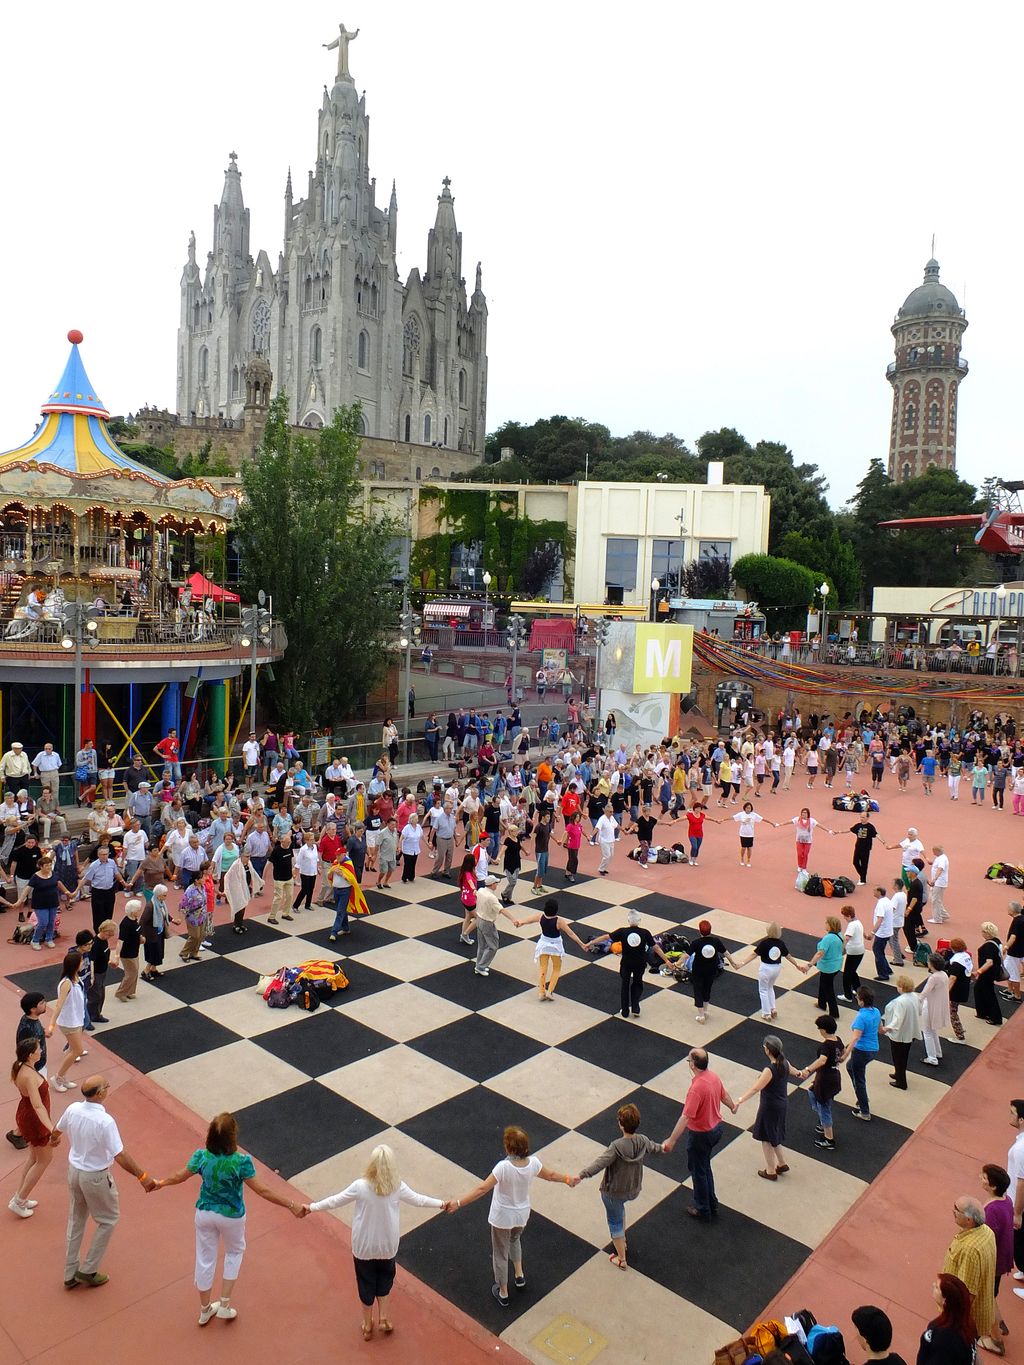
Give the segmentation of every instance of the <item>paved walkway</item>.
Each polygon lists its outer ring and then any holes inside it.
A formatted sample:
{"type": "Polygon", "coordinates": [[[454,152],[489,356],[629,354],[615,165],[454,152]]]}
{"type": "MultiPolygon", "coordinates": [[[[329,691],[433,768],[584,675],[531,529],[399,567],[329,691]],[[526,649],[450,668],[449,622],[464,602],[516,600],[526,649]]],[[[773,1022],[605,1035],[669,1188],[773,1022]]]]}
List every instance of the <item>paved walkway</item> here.
{"type": "MultiPolygon", "coordinates": [[[[40,1186],[40,1206],[34,1219],[11,1227],[8,1246],[16,1235],[29,1245],[22,1272],[0,1286],[0,1363],[66,1359],[69,1348],[118,1359],[126,1330],[154,1362],[214,1351],[222,1360],[306,1360],[326,1340],[361,1351],[345,1226],[331,1218],[298,1225],[281,1211],[253,1200],[249,1253],[236,1296],[240,1314],[235,1324],[214,1322],[200,1334],[194,1323],[190,1224],[182,1205],[188,1194],[173,1190],[147,1196],[122,1174],[123,1215],[106,1263],[112,1283],[98,1292],[59,1290],[64,1152],[40,1186]],[[227,1355],[224,1332],[241,1339],[227,1355]]],[[[893,1303],[899,1348],[909,1358],[929,1304],[928,1287],[951,1233],[951,1198],[975,1187],[977,1165],[1004,1158],[1012,1134],[1003,1119],[1009,1092],[1003,1078],[1021,1075],[1024,1045],[1018,1018],[988,1043],[979,1060],[920,1125],[894,1161],[826,1236],[777,1301],[788,1310],[807,1304],[824,1320],[849,1328],[848,1310],[856,1300],[893,1303]]],[[[565,1334],[616,1302],[620,1332],[580,1356],[578,1339],[559,1334],[559,1321],[517,1343],[523,1357],[402,1271],[395,1300],[396,1336],[368,1347],[398,1361],[422,1360],[445,1354],[455,1363],[485,1354],[507,1360],[664,1360],[658,1305],[634,1298],[641,1276],[619,1277],[623,1290],[606,1294],[599,1283],[569,1285],[563,1302],[565,1334]]],[[[625,847],[616,850],[612,877],[637,890],[714,906],[718,915],[779,920],[791,930],[817,934],[835,904],[795,894],[792,832],[761,827],[752,872],[739,868],[734,826],[711,827],[699,867],[652,867],[646,871],[624,858],[625,847]]],[[[985,865],[1020,846],[1010,812],[900,793],[887,777],[875,823],[891,843],[917,823],[925,843],[944,843],[954,861],[949,900],[954,929],[975,946],[985,918],[1005,925],[1006,888],[981,880],[985,865]]],[[[204,1122],[96,1042],[94,1057],[115,1083],[110,1103],[130,1152],[162,1172],[181,1164],[203,1135],[204,1122]]],[[[773,819],[790,819],[805,800],[823,824],[845,830],[853,820],[828,809],[831,793],[802,787],[762,800],[758,808],[773,819]]],[[[848,871],[852,838],[819,832],[810,863],[815,871],[848,871]]],[[[0,943],[0,975],[37,966],[40,955],[0,943]]],[[[1010,1359],[1024,1334],[1024,1313],[1012,1295],[1002,1308],[1014,1334],[1010,1338],[1010,1359]]],[[[16,992],[0,990],[0,1031],[12,1032],[17,1017],[16,992]]],[[[881,881],[898,869],[898,858],[877,848],[872,868],[881,881]]],[[[4,1143],[0,1171],[9,1186],[21,1159],[4,1143]]],[[[7,1096],[0,1103],[0,1122],[8,1127],[15,1107],[7,1096]]],[[[870,901],[862,888],[855,896],[863,917],[870,917],[870,901]]],[[[582,870],[594,872],[595,852],[585,847],[582,870]]],[[[968,1018],[969,1037],[983,1026],[968,1018]]]]}

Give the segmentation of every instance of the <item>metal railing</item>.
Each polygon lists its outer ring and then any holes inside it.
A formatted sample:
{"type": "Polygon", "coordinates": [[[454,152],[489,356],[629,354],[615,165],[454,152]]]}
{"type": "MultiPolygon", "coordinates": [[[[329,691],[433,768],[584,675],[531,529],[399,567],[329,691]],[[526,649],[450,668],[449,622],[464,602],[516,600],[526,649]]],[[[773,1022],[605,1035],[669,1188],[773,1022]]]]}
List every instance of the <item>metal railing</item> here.
{"type": "Polygon", "coordinates": [[[994,658],[985,654],[971,655],[964,650],[952,650],[946,646],[881,643],[855,644],[851,646],[848,642],[830,642],[822,656],[820,647],[807,644],[792,646],[784,642],[763,639],[755,642],[732,642],[746,653],[755,653],[767,658],[809,666],[819,663],[841,666],[983,675],[1020,676],[1020,668],[1015,645],[1003,645],[994,658]]]}
{"type": "MultiPolygon", "coordinates": [[[[112,614],[98,618],[95,649],[99,653],[116,653],[133,650],[172,649],[184,652],[222,650],[241,655],[247,652],[240,643],[243,630],[238,620],[212,620],[200,614],[189,614],[180,619],[164,618],[145,620],[135,616],[112,614]]],[[[0,620],[0,652],[36,652],[48,654],[60,649],[66,628],[60,620],[42,618],[35,620],[17,617],[0,620]]],[[[273,629],[268,652],[277,654],[283,651],[286,640],[282,625],[276,624],[273,629]]]]}

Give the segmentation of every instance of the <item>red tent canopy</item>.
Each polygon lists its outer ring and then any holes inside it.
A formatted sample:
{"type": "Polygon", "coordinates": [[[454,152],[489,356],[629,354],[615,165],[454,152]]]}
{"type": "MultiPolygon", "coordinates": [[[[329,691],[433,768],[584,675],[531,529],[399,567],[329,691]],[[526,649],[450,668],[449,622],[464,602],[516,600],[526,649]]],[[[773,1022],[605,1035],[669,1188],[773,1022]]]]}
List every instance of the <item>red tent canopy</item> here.
{"type": "Polygon", "coordinates": [[[545,649],[562,649],[572,652],[575,648],[576,639],[575,622],[573,618],[540,618],[532,621],[529,645],[529,651],[539,651],[545,649]]]}
{"type": "MultiPolygon", "coordinates": [[[[240,599],[238,595],[214,583],[201,574],[197,572],[191,575],[187,581],[194,597],[201,600],[210,597],[216,602],[239,603],[240,599]]],[[[180,596],[183,589],[179,589],[180,596]]]]}

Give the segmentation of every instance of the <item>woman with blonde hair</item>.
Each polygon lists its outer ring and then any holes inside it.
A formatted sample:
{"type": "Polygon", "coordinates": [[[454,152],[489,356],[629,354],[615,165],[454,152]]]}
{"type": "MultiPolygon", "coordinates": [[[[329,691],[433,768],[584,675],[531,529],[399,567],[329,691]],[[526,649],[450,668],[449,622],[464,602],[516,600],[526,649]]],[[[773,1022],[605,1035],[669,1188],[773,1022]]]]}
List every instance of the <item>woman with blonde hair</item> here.
{"type": "Polygon", "coordinates": [[[186,1166],[174,1174],[156,1181],[155,1189],[182,1183],[197,1174],[202,1178],[195,1216],[195,1282],[200,1301],[199,1326],[206,1326],[213,1317],[232,1321],[238,1312],[231,1304],[231,1295],[240,1270],[245,1247],[246,1215],[243,1185],[267,1201],[288,1209],[297,1219],[305,1214],[303,1206],[277,1193],[257,1178],[253,1159],[238,1148],[238,1130],[234,1114],[223,1112],[214,1117],[209,1126],[205,1146],[195,1151],[186,1166]],[[211,1298],[219,1250],[224,1252],[221,1296],[216,1301],[211,1298]]]}
{"type": "Polygon", "coordinates": [[[788,957],[796,968],[805,975],[808,969],[807,964],[793,957],[783,939],[779,922],[774,921],[767,924],[764,937],[754,943],[748,956],[734,965],[740,970],[757,958],[761,959],[758,974],[758,985],[762,1020],[775,1019],[777,1015],[774,987],[781,972],[783,960],[788,957]]]}
{"type": "Polygon", "coordinates": [[[993,922],[987,921],[980,925],[983,941],[978,950],[975,967],[973,972],[975,1005],[977,1017],[992,1025],[999,1026],[1003,1021],[995,986],[1003,974],[1003,957],[999,930],[993,922]]]}
{"type": "Polygon", "coordinates": [[[921,1003],[914,991],[914,982],[909,976],[902,974],[896,978],[897,995],[885,1006],[881,1030],[889,1039],[892,1056],[893,1071],[890,1076],[890,1087],[907,1090],[907,1065],[912,1043],[922,1038],[921,1013],[921,1003]]]}
{"type": "Polygon", "coordinates": [[[358,1293],[362,1307],[362,1336],[368,1342],[373,1335],[373,1304],[377,1302],[379,1328],[386,1335],[393,1331],[388,1304],[396,1273],[396,1259],[400,1238],[400,1203],[447,1210],[447,1201],[417,1193],[400,1180],[394,1151],[388,1145],[380,1144],[373,1149],[363,1176],[342,1191],[306,1206],[303,1214],[333,1209],[349,1203],[356,1203],[351,1239],[358,1293]]]}

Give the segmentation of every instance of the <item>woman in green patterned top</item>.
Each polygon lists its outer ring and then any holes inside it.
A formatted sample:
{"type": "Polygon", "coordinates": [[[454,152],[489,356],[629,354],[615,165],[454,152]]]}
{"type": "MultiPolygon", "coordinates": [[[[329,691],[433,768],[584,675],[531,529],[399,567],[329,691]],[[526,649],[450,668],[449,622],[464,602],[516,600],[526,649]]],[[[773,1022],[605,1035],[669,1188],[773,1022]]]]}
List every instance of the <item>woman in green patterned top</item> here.
{"type": "Polygon", "coordinates": [[[288,1208],[296,1217],[303,1217],[302,1206],[278,1194],[257,1178],[252,1157],[238,1149],[237,1123],[232,1113],[221,1113],[210,1122],[205,1147],[194,1152],[185,1168],[156,1182],[156,1188],[182,1183],[194,1175],[202,1177],[195,1215],[196,1243],[195,1281],[200,1300],[199,1326],[204,1326],[215,1316],[230,1320],[238,1316],[230,1300],[245,1248],[245,1212],[243,1183],[266,1201],[288,1208]],[[221,1297],[215,1300],[210,1299],[220,1246],[225,1250],[221,1297]]]}

